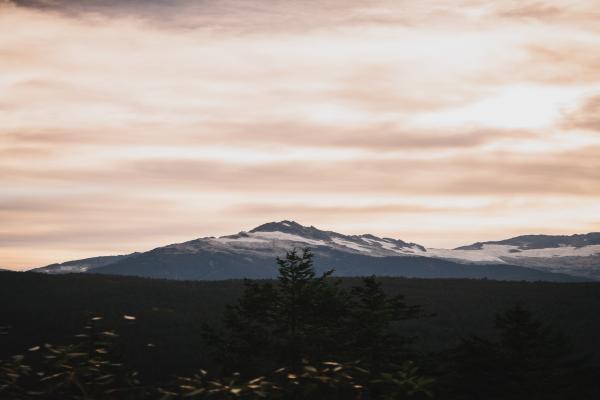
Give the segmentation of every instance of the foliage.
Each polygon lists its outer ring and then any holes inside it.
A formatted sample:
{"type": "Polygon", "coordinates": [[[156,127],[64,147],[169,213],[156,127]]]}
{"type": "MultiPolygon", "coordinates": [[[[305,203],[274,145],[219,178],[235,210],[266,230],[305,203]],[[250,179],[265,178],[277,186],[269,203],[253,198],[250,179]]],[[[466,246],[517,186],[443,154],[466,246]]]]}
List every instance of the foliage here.
{"type": "MultiPolygon", "coordinates": [[[[105,325],[118,331],[120,336],[116,340],[122,356],[147,380],[152,382],[170,375],[191,375],[199,365],[216,372],[221,367],[210,357],[213,349],[202,337],[202,325],[209,324],[221,331],[220,322],[227,304],[235,304],[243,292],[245,284],[241,280],[192,282],[87,274],[51,275],[32,273],[0,272],[0,326],[0,357],[5,359],[23,350],[42,343],[66,343],[86,322],[87,315],[103,315],[105,325]],[[121,315],[129,313],[138,317],[136,324],[126,324],[121,315]]],[[[403,293],[408,304],[421,304],[424,313],[436,316],[392,323],[389,328],[407,338],[418,337],[408,348],[422,353],[436,352],[456,346],[461,338],[471,333],[480,337],[491,337],[494,333],[494,314],[505,310],[507,304],[520,302],[533,312],[539,320],[560,330],[569,336],[577,353],[596,349],[600,332],[600,283],[505,282],[492,280],[387,278],[377,276],[377,280],[389,298],[403,293]]],[[[339,290],[350,291],[353,286],[364,286],[361,278],[327,278],[329,282],[339,279],[339,290]]],[[[259,281],[275,285],[278,281],[259,281]]]]}
{"type": "Polygon", "coordinates": [[[433,381],[421,377],[418,370],[410,364],[405,365],[403,370],[375,376],[360,366],[360,363],[342,363],[327,361],[312,365],[304,359],[300,368],[280,368],[270,373],[253,379],[243,380],[238,373],[227,379],[210,377],[204,369],[191,377],[180,377],[171,390],[160,389],[166,398],[231,399],[289,399],[302,400],[319,399],[328,400],[358,398],[367,398],[369,392],[382,392],[386,395],[381,399],[403,399],[416,395],[430,396],[429,387],[433,381]]]}
{"type": "Polygon", "coordinates": [[[359,359],[365,367],[376,373],[398,367],[398,361],[406,358],[405,346],[410,340],[401,333],[399,322],[419,316],[419,308],[406,305],[401,295],[389,297],[373,277],[364,279],[362,285],[354,287],[349,291],[341,289],[339,282],[329,279],[333,271],[317,276],[314,270],[311,250],[305,249],[300,253],[296,250],[289,251],[283,259],[278,258],[279,276],[277,284],[270,283],[246,282],[245,290],[237,304],[229,307],[225,315],[223,332],[207,328],[207,341],[214,346],[217,356],[228,371],[255,372],[261,367],[263,372],[280,365],[299,366],[303,358],[319,361],[334,359],[348,362],[359,359]]]}
{"type": "Polygon", "coordinates": [[[257,399],[266,394],[267,398],[390,399],[418,398],[433,394],[442,399],[600,399],[600,370],[593,359],[576,356],[586,349],[595,349],[600,331],[600,300],[597,283],[566,284],[462,280],[425,280],[390,278],[345,278],[338,280],[310,272],[311,257],[299,251],[291,259],[283,258],[279,268],[295,268],[280,281],[179,282],[123,277],[84,275],[53,276],[29,273],[0,273],[0,399],[149,399],[172,398],[257,399]],[[406,305],[400,293],[412,302],[422,304],[425,312],[436,316],[423,319],[417,307],[406,305]],[[569,346],[564,338],[547,328],[550,324],[566,332],[575,346],[569,346]],[[503,310],[507,303],[517,301],[527,305],[528,309],[503,310]],[[225,349],[225,360],[208,358],[210,351],[225,349]],[[202,325],[210,325],[210,341],[202,334],[202,325]],[[432,352],[455,346],[460,335],[467,336],[449,352],[432,352]],[[135,321],[123,319],[124,313],[137,316],[135,321]],[[89,315],[102,315],[105,319],[90,321],[89,315]],[[231,304],[219,326],[226,304],[231,304]],[[82,325],[90,327],[76,337],[82,325]],[[203,374],[200,366],[212,372],[203,374]]]}
{"type": "Polygon", "coordinates": [[[381,395],[381,400],[398,400],[406,398],[411,398],[416,396],[423,397],[433,397],[432,387],[435,382],[434,379],[423,376],[422,372],[413,363],[409,361],[404,363],[401,367],[393,372],[387,372],[381,373],[379,378],[372,381],[373,385],[381,395]]]}
{"type": "Polygon", "coordinates": [[[136,372],[127,368],[121,363],[114,360],[114,339],[119,336],[112,330],[98,330],[97,323],[102,317],[93,317],[84,328],[84,332],[76,335],[74,343],[59,345],[46,344],[30,348],[27,354],[15,356],[0,365],[0,393],[12,399],[70,399],[74,400],[95,399],[134,399],[140,393],[139,382],[136,372]]]}
{"type": "Polygon", "coordinates": [[[402,295],[388,296],[382,288],[381,284],[373,277],[363,278],[363,285],[352,287],[347,306],[349,317],[341,339],[343,340],[346,357],[359,359],[372,371],[379,372],[398,367],[401,362],[409,356],[407,346],[415,339],[402,334],[401,322],[420,317],[421,313],[420,306],[407,306],[402,295]]]}
{"type": "Polygon", "coordinates": [[[586,359],[573,356],[572,348],[564,336],[553,331],[536,320],[531,313],[520,305],[516,306],[496,316],[496,328],[499,334],[499,339],[495,341],[475,336],[467,338],[452,352],[446,380],[447,390],[454,393],[458,398],[515,399],[548,399],[585,398],[581,392],[582,386],[585,392],[593,391],[586,375],[586,359]]]}
{"type": "Polygon", "coordinates": [[[27,397],[27,390],[21,385],[24,379],[32,375],[31,367],[23,363],[24,359],[24,355],[15,355],[6,360],[0,360],[0,398],[20,399],[27,397]]]}
{"type": "MultiPolygon", "coordinates": [[[[211,376],[203,368],[190,377],[178,377],[171,383],[166,385],[158,384],[141,387],[135,373],[128,366],[115,362],[114,350],[109,340],[117,335],[112,330],[98,333],[99,339],[87,343],[69,344],[62,346],[45,345],[41,348],[30,349],[27,356],[16,356],[8,360],[0,361],[0,397],[18,400],[55,399],[89,400],[128,399],[212,399],[216,400],[239,399],[286,399],[305,400],[362,398],[368,392],[385,392],[383,399],[402,399],[421,394],[429,397],[431,381],[421,377],[416,368],[409,364],[402,370],[377,376],[360,367],[360,363],[342,363],[327,361],[313,365],[304,359],[298,368],[282,367],[266,375],[251,379],[243,379],[238,372],[229,377],[211,376]],[[25,365],[26,360],[37,366],[25,365]]],[[[87,333],[80,337],[92,339],[87,333]]]]}

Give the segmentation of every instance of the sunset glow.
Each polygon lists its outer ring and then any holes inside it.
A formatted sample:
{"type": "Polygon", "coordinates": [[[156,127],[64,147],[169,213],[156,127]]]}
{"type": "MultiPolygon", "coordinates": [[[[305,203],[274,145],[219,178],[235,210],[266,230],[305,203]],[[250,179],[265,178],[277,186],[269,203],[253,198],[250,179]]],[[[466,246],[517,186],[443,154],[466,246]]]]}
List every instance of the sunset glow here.
{"type": "Polygon", "coordinates": [[[439,247],[450,247],[532,233],[569,234],[600,230],[600,0],[574,1],[391,0],[208,1],[174,0],[0,1],[0,267],[21,269],[90,256],[129,253],[198,237],[229,234],[270,221],[286,219],[344,233],[371,233],[439,247]]]}

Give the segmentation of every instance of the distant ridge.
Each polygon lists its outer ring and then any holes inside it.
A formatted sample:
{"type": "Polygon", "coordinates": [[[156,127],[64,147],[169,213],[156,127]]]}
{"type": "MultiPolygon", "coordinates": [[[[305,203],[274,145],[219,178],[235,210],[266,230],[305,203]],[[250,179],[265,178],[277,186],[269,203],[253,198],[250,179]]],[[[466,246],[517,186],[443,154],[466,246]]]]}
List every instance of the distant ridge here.
{"type": "Polygon", "coordinates": [[[37,272],[56,273],[88,272],[88,270],[92,270],[96,268],[111,264],[139,253],[134,253],[127,255],[103,256],[95,257],[53,264],[44,267],[33,269],[37,272]]]}
{"type": "Polygon", "coordinates": [[[50,265],[32,271],[48,273],[66,273],[87,272],[151,277],[173,279],[212,280],[238,278],[272,278],[276,272],[274,258],[293,248],[310,247],[316,255],[316,267],[320,270],[335,269],[338,276],[380,275],[431,278],[474,278],[478,279],[570,281],[594,279],[600,268],[594,261],[600,252],[600,245],[595,244],[598,234],[563,236],[529,235],[497,242],[483,242],[454,249],[435,249],[397,239],[378,237],[372,234],[348,235],[302,225],[292,220],[264,223],[250,230],[217,238],[207,237],[161,247],[146,252],[124,255],[97,257],[50,265]],[[565,242],[559,238],[574,238],[565,242]],[[555,264],[565,260],[565,266],[555,264]],[[553,247],[541,247],[546,243],[553,247]],[[584,265],[587,260],[592,265],[584,265]]]}
{"type": "Polygon", "coordinates": [[[500,245],[507,245],[516,246],[521,249],[532,249],[555,248],[569,246],[579,248],[591,245],[600,245],[600,232],[586,233],[588,234],[560,235],[524,235],[504,240],[498,241],[477,242],[471,245],[456,248],[456,250],[468,250],[481,249],[485,244],[500,245]]]}

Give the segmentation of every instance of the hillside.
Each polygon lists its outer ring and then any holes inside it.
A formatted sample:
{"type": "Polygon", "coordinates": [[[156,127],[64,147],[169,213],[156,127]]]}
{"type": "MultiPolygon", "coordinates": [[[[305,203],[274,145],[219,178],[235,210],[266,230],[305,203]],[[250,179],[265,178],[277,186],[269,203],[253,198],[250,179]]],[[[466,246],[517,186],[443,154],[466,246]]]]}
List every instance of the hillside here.
{"type": "Polygon", "coordinates": [[[591,258],[600,246],[586,246],[576,249],[590,257],[579,257],[564,246],[559,249],[570,262],[561,268],[556,266],[557,260],[553,249],[545,259],[539,251],[532,255],[523,253],[515,255],[509,245],[493,245],[495,251],[490,251],[488,243],[483,247],[450,250],[427,248],[418,244],[397,239],[377,237],[371,234],[349,235],[302,225],[296,222],[284,220],[261,225],[247,232],[219,237],[206,237],[160,247],[144,252],[120,256],[98,257],[52,265],[36,269],[36,272],[53,273],[88,272],[181,280],[208,280],[254,278],[273,278],[277,274],[271,260],[292,248],[310,247],[317,256],[316,268],[320,271],[335,269],[338,275],[347,277],[371,275],[425,278],[463,278],[540,281],[584,281],[595,277],[595,263],[591,258]]]}
{"type": "MultiPolygon", "coordinates": [[[[241,293],[243,285],[241,281],[231,280],[212,282],[173,281],[89,274],[49,275],[29,273],[1,272],[0,277],[0,324],[7,334],[0,336],[0,358],[46,342],[59,342],[67,340],[80,330],[86,318],[93,315],[104,315],[106,325],[115,327],[121,333],[122,353],[148,376],[159,376],[175,372],[188,372],[197,365],[205,365],[207,351],[200,337],[203,322],[219,320],[225,305],[234,302],[241,293]],[[122,320],[124,314],[137,316],[134,324],[122,320]]],[[[450,347],[461,337],[472,334],[489,335],[492,331],[494,314],[519,302],[530,309],[543,321],[564,331],[581,350],[594,351],[597,346],[597,338],[600,332],[600,283],[553,283],[503,282],[487,280],[383,278],[384,288],[391,294],[403,293],[410,304],[421,304],[431,317],[409,322],[401,329],[417,337],[417,347],[423,351],[438,350],[450,347]]],[[[345,287],[359,283],[358,278],[347,278],[342,280],[345,287]]]]}

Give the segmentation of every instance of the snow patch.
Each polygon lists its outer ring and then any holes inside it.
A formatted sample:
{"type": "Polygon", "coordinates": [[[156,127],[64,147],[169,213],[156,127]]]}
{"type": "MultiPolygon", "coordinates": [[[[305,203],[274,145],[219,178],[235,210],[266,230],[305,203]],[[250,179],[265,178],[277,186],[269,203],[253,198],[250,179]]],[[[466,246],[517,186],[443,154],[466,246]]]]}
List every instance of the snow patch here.
{"type": "Polygon", "coordinates": [[[395,243],[392,242],[385,239],[378,239],[362,238],[362,240],[366,241],[372,245],[378,246],[377,248],[389,251],[395,254],[404,255],[422,255],[426,253],[422,249],[415,245],[408,247],[400,247],[395,243]]]}
{"type": "MultiPolygon", "coordinates": [[[[563,246],[554,248],[532,249],[520,249],[515,246],[500,246],[503,247],[511,247],[507,250],[503,250],[506,252],[503,256],[510,257],[518,257],[516,258],[525,257],[578,257],[591,256],[600,253],[600,245],[589,245],[584,247],[563,246]],[[512,248],[513,252],[509,252],[512,248]],[[513,250],[519,250],[518,252],[513,250]]],[[[492,245],[484,245],[484,251],[502,251],[502,249],[498,249],[492,248],[492,245]]]]}
{"type": "Polygon", "coordinates": [[[214,241],[227,244],[232,242],[239,243],[263,243],[267,241],[264,239],[247,236],[248,237],[240,237],[236,238],[226,237],[222,237],[215,239],[211,239],[214,241]]]}
{"type": "Polygon", "coordinates": [[[338,238],[332,238],[332,241],[337,244],[346,247],[362,252],[371,252],[371,250],[356,243],[348,241],[338,238]]]}
{"type": "Polygon", "coordinates": [[[257,232],[251,233],[252,237],[258,237],[262,239],[287,241],[305,243],[315,245],[325,246],[328,244],[321,240],[316,240],[310,239],[297,235],[276,231],[272,232],[257,232]]]}
{"type": "Polygon", "coordinates": [[[553,248],[531,249],[521,249],[517,246],[508,245],[484,244],[481,249],[467,250],[437,249],[431,248],[425,253],[421,255],[439,258],[456,259],[460,259],[475,262],[487,262],[506,263],[506,258],[542,258],[565,257],[585,257],[600,254],[600,245],[591,245],[582,247],[562,246],[553,248]]]}
{"type": "Polygon", "coordinates": [[[452,259],[456,259],[474,262],[484,262],[505,263],[497,255],[491,254],[482,250],[458,250],[448,249],[428,248],[427,252],[423,252],[419,255],[435,258],[452,259]]]}
{"type": "Polygon", "coordinates": [[[39,271],[41,272],[49,274],[72,273],[80,273],[88,271],[90,265],[64,265],[60,266],[50,267],[39,271]]]}

